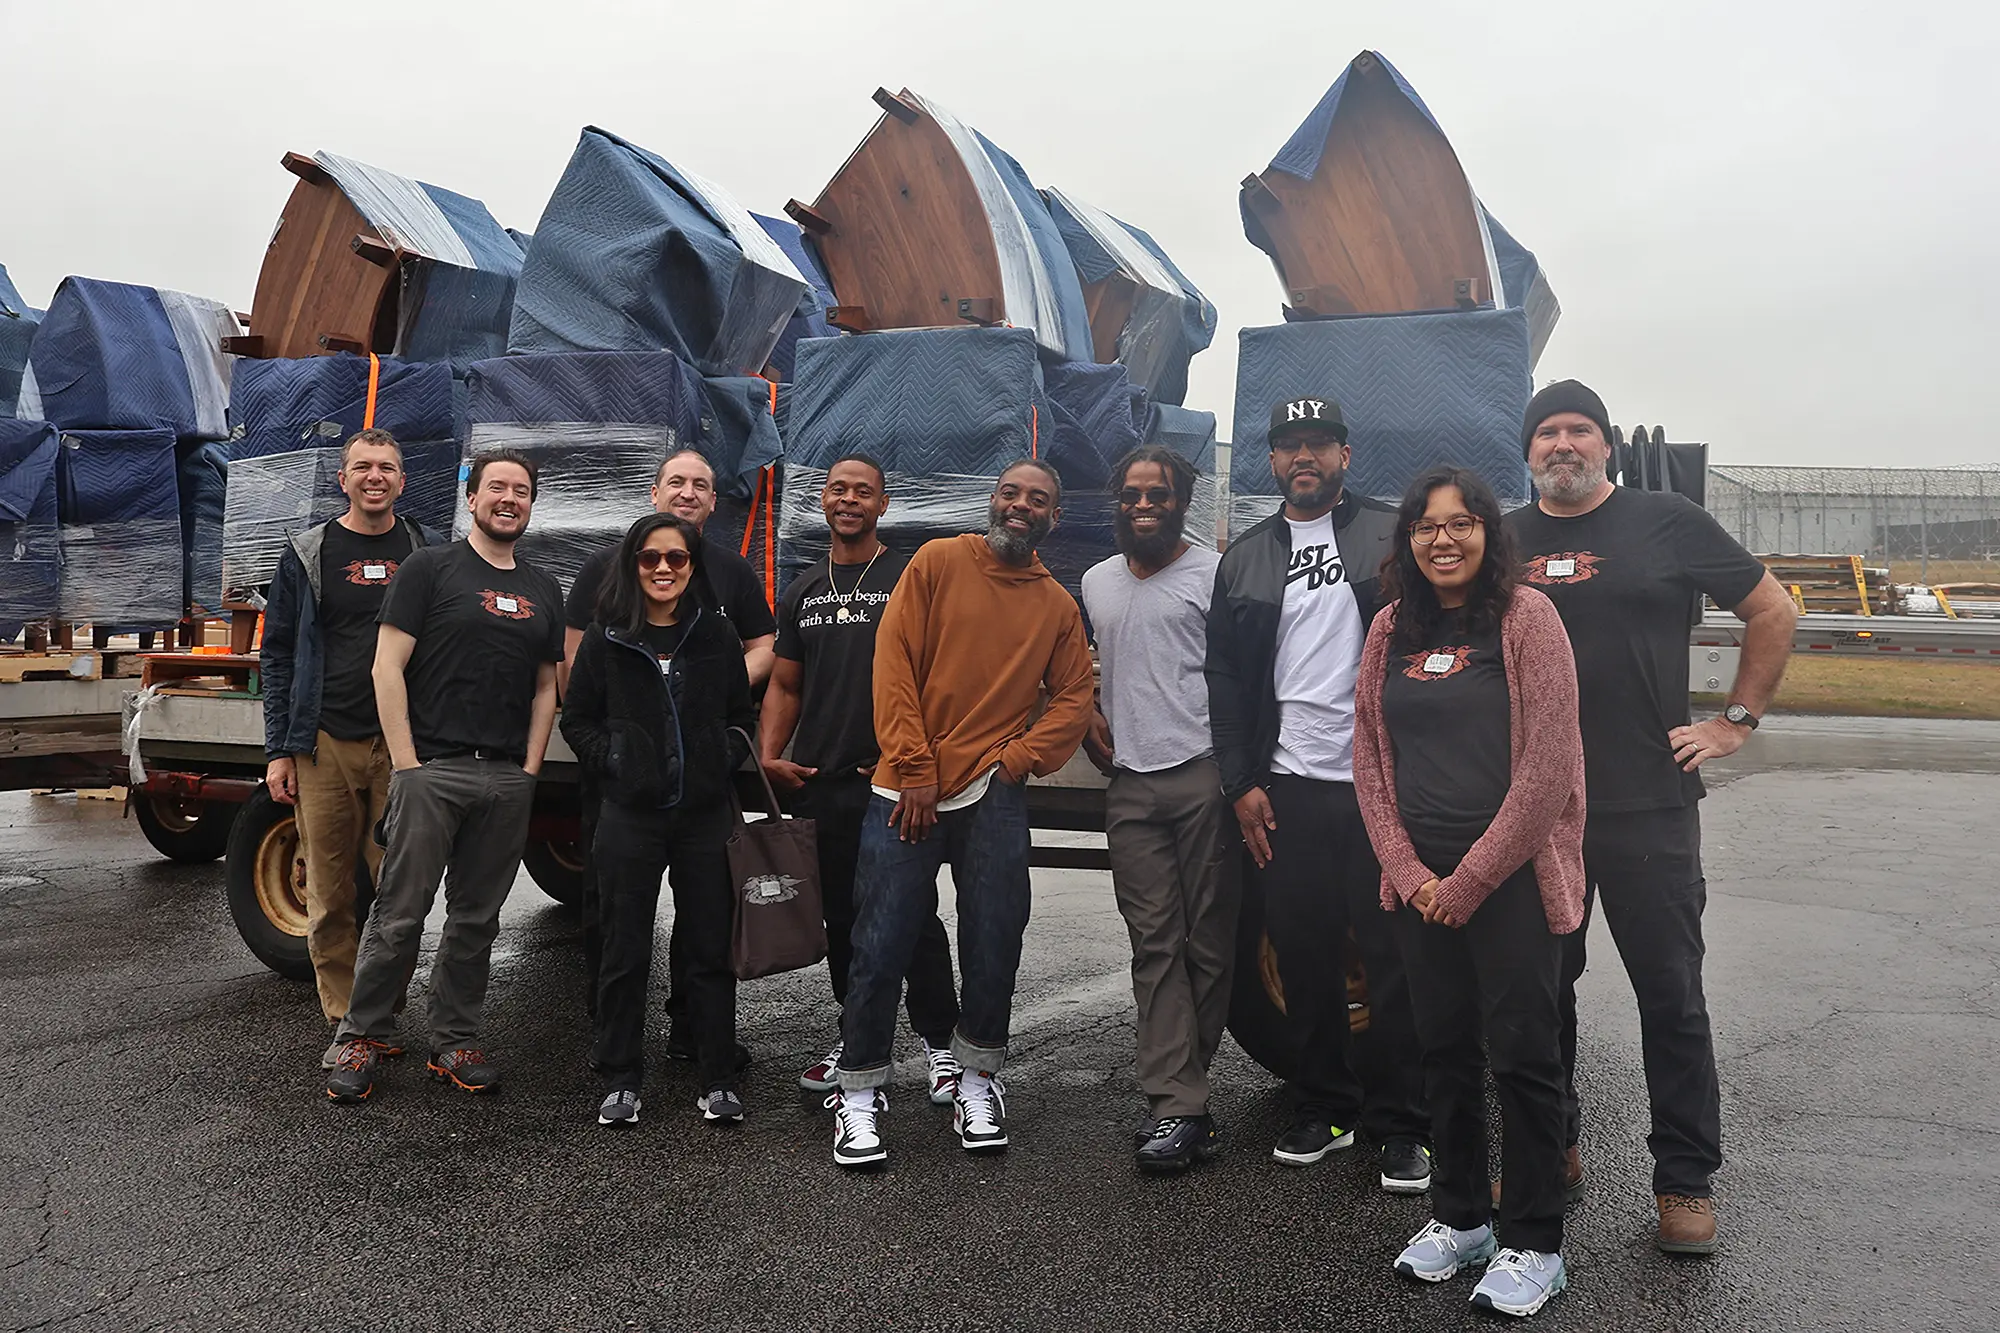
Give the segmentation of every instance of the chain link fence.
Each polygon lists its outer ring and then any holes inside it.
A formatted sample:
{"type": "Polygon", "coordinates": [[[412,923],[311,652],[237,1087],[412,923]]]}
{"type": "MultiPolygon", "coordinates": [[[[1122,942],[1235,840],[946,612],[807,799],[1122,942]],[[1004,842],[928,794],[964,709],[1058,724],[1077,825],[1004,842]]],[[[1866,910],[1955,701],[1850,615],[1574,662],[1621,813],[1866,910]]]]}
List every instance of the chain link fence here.
{"type": "Polygon", "coordinates": [[[1736,539],[1758,554],[1860,555],[1873,564],[1888,565],[1902,582],[2000,581],[2000,467],[1896,468],[1834,468],[1710,464],[1706,507],[1736,539]]]}

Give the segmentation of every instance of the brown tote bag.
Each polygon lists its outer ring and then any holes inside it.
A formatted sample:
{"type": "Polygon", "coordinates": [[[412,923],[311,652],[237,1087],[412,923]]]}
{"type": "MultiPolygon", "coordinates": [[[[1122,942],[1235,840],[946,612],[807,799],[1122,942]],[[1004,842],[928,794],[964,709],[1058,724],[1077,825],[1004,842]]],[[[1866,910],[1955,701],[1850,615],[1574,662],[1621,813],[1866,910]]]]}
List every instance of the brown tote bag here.
{"type": "Polygon", "coordinates": [[[828,956],[819,878],[815,821],[782,816],[774,790],[759,765],[758,772],[768,800],[769,816],[752,824],[738,805],[726,849],[733,894],[732,968],[739,981],[810,967],[828,956]]]}

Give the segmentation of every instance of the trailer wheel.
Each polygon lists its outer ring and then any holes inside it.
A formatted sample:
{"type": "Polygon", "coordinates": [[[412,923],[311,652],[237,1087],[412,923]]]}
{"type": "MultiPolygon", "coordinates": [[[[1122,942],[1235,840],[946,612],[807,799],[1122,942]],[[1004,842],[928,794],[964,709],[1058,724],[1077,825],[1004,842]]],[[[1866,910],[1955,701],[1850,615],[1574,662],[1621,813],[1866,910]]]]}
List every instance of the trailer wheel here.
{"type": "Polygon", "coordinates": [[[238,807],[220,802],[184,801],[171,796],[134,793],[130,805],[145,839],[161,854],[180,863],[205,863],[225,854],[238,807]]]}
{"type": "Polygon", "coordinates": [[[276,802],[261,787],[240,810],[230,834],[226,870],[228,904],[236,927],[251,952],[273,972],[292,980],[311,980],[314,974],[306,942],[305,872],[292,808],[276,802]]]}
{"type": "Polygon", "coordinates": [[[574,841],[530,840],[523,849],[523,862],[532,879],[549,897],[566,907],[580,907],[583,894],[583,859],[581,846],[574,841]]]}

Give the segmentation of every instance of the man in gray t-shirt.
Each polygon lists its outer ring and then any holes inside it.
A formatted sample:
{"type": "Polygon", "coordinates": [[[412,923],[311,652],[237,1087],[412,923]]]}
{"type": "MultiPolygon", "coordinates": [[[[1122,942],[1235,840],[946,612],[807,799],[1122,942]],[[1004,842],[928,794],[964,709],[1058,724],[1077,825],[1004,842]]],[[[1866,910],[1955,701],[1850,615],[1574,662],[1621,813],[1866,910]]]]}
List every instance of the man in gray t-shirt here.
{"type": "Polygon", "coordinates": [[[1082,580],[1082,599],[1092,625],[1101,666],[1100,709],[1084,742],[1093,761],[1110,777],[1105,820],[1116,896],[1132,937],[1139,1076],[1150,1112],[1137,1138],[1137,1163],[1144,1172],[1173,1173],[1213,1154],[1217,1135],[1209,1110],[1208,1070],[1226,1021],[1239,894],[1234,819],[1212,753],[1205,675],[1207,615],[1219,556],[1189,543],[1181,535],[1195,475],[1191,463],[1169,450],[1148,445],[1128,455],[1113,472],[1114,528],[1121,553],[1091,568],[1082,580]]]}

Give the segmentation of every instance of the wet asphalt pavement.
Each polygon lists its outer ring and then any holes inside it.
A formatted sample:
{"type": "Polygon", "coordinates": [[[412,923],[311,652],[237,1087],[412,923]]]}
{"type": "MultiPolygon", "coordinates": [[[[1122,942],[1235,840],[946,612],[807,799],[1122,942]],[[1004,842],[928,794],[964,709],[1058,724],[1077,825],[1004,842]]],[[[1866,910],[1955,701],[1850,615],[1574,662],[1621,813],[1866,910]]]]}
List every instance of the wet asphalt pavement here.
{"type": "MultiPolygon", "coordinates": [[[[328,1038],[309,988],[270,975],[239,944],[223,901],[220,866],[179,867],[158,858],[114,806],[0,793],[0,1329],[950,1329],[1228,1330],[1493,1328],[1465,1305],[1472,1278],[1421,1290],[1390,1273],[1388,1259],[1427,1216],[1424,1203],[1377,1191],[1365,1151],[1294,1172],[1267,1157],[1284,1112],[1277,1082],[1228,1044],[1215,1072],[1226,1155],[1184,1180],[1143,1180],[1130,1169],[1128,1132],[1137,1115],[1124,931],[1102,874],[1039,871],[1007,1079],[1014,1149],[1000,1160],[967,1158],[905,1064],[886,1125],[895,1161],[880,1176],[848,1177],[831,1166],[829,1118],[793,1081],[834,1035],[822,970],[745,986],[742,1031],[754,1054],[745,1127],[720,1131],[699,1121],[687,1066],[656,1067],[638,1131],[616,1136],[595,1128],[574,922],[522,876],[506,912],[489,1007],[489,1046],[508,1079],[500,1097],[475,1100],[426,1081],[417,1055],[391,1067],[371,1105],[329,1106],[315,1061],[328,1038]]],[[[1730,1162],[1716,1184],[1725,1249],[1710,1261],[1669,1260],[1652,1250],[1645,1094],[1631,994],[1600,923],[1583,991],[1588,1198],[1570,1216],[1571,1288],[1530,1325],[1542,1329],[1993,1329],[2000,1303],[1989,1237],[2000,1201],[2000,725],[1779,720],[1723,775],[1706,806],[1709,966],[1730,1162]]]]}

